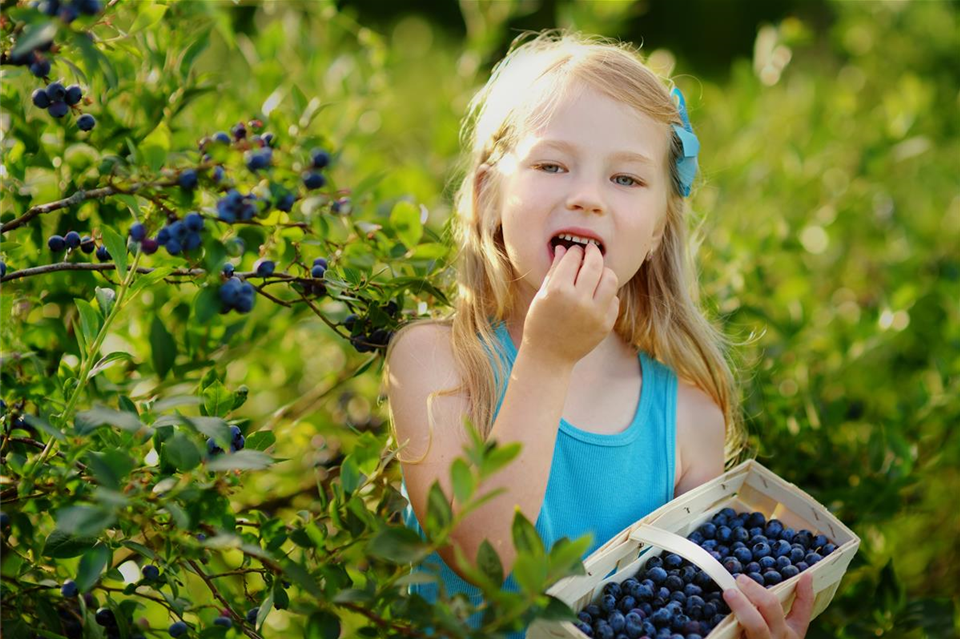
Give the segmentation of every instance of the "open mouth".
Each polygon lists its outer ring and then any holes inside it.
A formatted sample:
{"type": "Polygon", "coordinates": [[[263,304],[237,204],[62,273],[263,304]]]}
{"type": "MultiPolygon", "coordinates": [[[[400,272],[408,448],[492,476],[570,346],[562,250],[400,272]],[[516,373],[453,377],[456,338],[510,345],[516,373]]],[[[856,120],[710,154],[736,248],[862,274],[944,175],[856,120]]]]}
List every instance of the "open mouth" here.
{"type": "MultiPolygon", "coordinates": [[[[579,246],[585,250],[587,245],[581,242],[567,238],[563,238],[558,235],[552,238],[548,245],[551,260],[554,258],[557,247],[562,245],[568,250],[574,246],[579,246]]],[[[600,249],[601,255],[605,256],[606,250],[602,242],[597,241],[596,243],[600,249]]],[[[590,239],[590,243],[594,243],[594,241],[590,239]]]]}

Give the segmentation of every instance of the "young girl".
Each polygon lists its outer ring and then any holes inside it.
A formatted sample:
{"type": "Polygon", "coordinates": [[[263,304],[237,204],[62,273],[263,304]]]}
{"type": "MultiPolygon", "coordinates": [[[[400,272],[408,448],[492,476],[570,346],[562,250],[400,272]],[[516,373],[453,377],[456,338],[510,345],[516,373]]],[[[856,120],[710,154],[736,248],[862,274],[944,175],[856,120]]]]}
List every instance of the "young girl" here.
{"type": "MultiPolygon", "coordinates": [[[[403,493],[410,499],[406,523],[422,534],[419,522],[426,516],[428,490],[435,480],[452,496],[449,468],[468,440],[462,423],[467,415],[487,439],[523,444],[519,457],[480,487],[478,495],[501,487],[506,491],[466,517],[451,539],[473,561],[484,538],[494,546],[508,575],[516,556],[510,529],[517,507],[535,525],[548,550],[558,538],[592,534],[591,552],[639,518],[718,475],[737,461],[745,440],[733,374],[724,357],[725,339],[700,313],[686,248],[686,198],[696,171],[699,142],[692,131],[679,90],[670,91],[629,46],[572,33],[546,31],[525,44],[519,36],[470,105],[462,133],[465,178],[455,198],[458,294],[451,319],[418,322],[397,332],[388,349],[385,376],[391,419],[402,454],[403,493]]],[[[813,605],[812,581],[804,574],[792,612],[786,620],[776,597],[747,578],[739,597],[732,589],[723,595],[751,638],[804,637],[813,605]]],[[[448,594],[465,592],[475,604],[483,601],[479,589],[464,579],[451,546],[425,560],[439,571],[448,594]]],[[[419,584],[411,588],[432,602],[438,594],[436,584],[419,584]]]]}

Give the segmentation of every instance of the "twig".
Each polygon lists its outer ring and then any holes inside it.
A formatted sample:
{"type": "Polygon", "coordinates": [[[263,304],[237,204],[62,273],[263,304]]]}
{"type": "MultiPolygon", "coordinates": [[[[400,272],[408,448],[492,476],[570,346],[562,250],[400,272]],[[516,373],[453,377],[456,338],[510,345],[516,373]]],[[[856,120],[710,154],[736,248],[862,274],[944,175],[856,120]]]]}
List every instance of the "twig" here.
{"type": "Polygon", "coordinates": [[[238,626],[241,631],[252,639],[263,639],[259,634],[254,631],[250,630],[246,627],[245,618],[240,616],[230,605],[220,593],[216,586],[197,564],[195,560],[188,560],[188,563],[199,577],[204,581],[215,597],[219,601],[223,604],[225,610],[238,622],[238,626]]]}

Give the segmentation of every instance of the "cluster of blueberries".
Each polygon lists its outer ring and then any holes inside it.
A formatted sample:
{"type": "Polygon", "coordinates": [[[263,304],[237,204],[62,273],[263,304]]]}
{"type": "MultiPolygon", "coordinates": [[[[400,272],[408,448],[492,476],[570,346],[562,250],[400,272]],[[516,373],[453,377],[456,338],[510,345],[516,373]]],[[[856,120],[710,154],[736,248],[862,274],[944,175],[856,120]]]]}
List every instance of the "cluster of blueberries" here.
{"type": "MultiPolygon", "coordinates": [[[[358,352],[363,353],[376,351],[377,349],[386,348],[396,332],[383,328],[378,328],[368,333],[370,327],[364,328],[356,314],[351,314],[344,319],[343,326],[351,332],[350,342],[358,352]]],[[[387,314],[392,317],[398,313],[399,307],[395,301],[391,300],[384,309],[387,314]]]]}
{"type": "MultiPolygon", "coordinates": [[[[637,574],[619,583],[611,582],[604,586],[600,600],[579,611],[576,626],[585,636],[606,639],[703,639],[730,613],[719,586],[701,569],[674,553],[649,558],[637,574]]],[[[731,508],[725,508],[686,537],[699,545],[724,566],[735,577],[744,574],[765,587],[771,587],[802,572],[837,549],[824,535],[805,530],[795,531],[776,519],[767,520],[761,512],[737,513],[731,508]]]]}
{"type": "MultiPolygon", "coordinates": [[[[218,218],[222,221],[229,223],[233,223],[239,220],[244,221],[250,221],[263,209],[261,205],[262,199],[253,194],[243,195],[235,189],[230,189],[224,196],[217,201],[218,218]]],[[[278,205],[279,210],[285,210],[279,205],[285,205],[287,201],[286,196],[278,205]]],[[[292,200],[289,205],[292,209],[292,200]]]]}
{"type": "Polygon", "coordinates": [[[82,252],[89,254],[96,250],[96,255],[99,261],[104,262],[112,258],[104,245],[97,247],[95,241],[89,236],[85,236],[81,237],[76,231],[70,231],[64,236],[56,234],[49,237],[47,243],[50,250],[54,253],[59,253],[69,250],[80,248],[82,252]]]}
{"type": "Polygon", "coordinates": [[[315,149],[310,152],[312,169],[303,173],[302,178],[303,182],[307,189],[312,190],[323,187],[326,183],[326,179],[320,171],[328,166],[330,159],[329,153],[321,149],[315,149]]]}
{"type": "Polygon", "coordinates": [[[81,15],[96,15],[102,11],[102,5],[100,0],[41,0],[30,5],[49,16],[59,16],[62,21],[69,24],[81,15]]]}
{"type": "Polygon", "coordinates": [[[254,305],[255,297],[255,290],[252,284],[233,275],[233,264],[227,264],[224,268],[224,274],[230,273],[227,280],[219,289],[219,296],[221,303],[221,313],[225,314],[234,309],[240,313],[247,313],[251,311],[254,305]]]}
{"type": "MultiPolygon", "coordinates": [[[[231,435],[230,452],[233,453],[243,449],[245,445],[245,439],[239,427],[235,425],[230,425],[231,435]]],[[[224,453],[223,449],[217,444],[213,437],[207,439],[207,449],[209,454],[213,456],[224,453]]]]}
{"type": "MultiPolygon", "coordinates": [[[[70,107],[77,105],[83,99],[82,88],[76,84],[65,87],[62,82],[56,81],[51,83],[45,88],[38,88],[32,94],[32,102],[36,107],[46,109],[50,115],[56,118],[62,118],[70,111],[70,107]]],[[[89,131],[93,129],[96,123],[94,116],[87,114],[82,114],[77,120],[77,127],[84,131],[89,131]]]]}

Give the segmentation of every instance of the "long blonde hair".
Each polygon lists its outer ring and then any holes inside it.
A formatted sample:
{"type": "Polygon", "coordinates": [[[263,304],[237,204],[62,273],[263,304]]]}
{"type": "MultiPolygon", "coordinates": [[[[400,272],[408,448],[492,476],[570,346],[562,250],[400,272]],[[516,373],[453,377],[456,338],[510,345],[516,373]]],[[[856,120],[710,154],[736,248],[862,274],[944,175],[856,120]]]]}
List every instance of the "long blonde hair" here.
{"type": "MultiPolygon", "coordinates": [[[[433,392],[427,400],[431,441],[433,432],[432,403],[436,396],[464,394],[470,398],[468,417],[485,438],[492,428],[500,391],[498,380],[504,380],[503,350],[495,337],[494,326],[511,314],[516,297],[512,283],[516,277],[505,250],[497,205],[500,185],[494,170],[478,184],[477,175],[483,164],[492,167],[513,149],[526,132],[544,123],[578,83],[583,83],[665,125],[681,124],[677,106],[664,82],[644,64],[638,51],[627,44],[564,30],[546,30],[523,44],[530,31],[515,38],[506,56],[494,68],[489,80],[470,102],[460,130],[462,180],[455,194],[452,227],[457,250],[454,310],[444,318],[416,320],[398,330],[387,348],[387,361],[393,347],[413,325],[428,323],[451,326],[451,343],[462,385],[433,392]],[[491,360],[489,352],[500,354],[491,360]]],[[[679,138],[674,134],[664,166],[672,178],[661,245],[619,291],[619,316],[613,329],[623,340],[660,361],[707,393],[724,412],[726,427],[724,459],[727,469],[738,462],[746,443],[746,432],[740,412],[738,384],[724,356],[732,342],[705,318],[699,307],[699,292],[686,227],[687,204],[680,191],[676,161],[683,149],[679,138]]],[[[388,409],[391,430],[398,445],[392,411],[388,409]]],[[[384,366],[383,381],[389,383],[389,366],[384,366]]]]}

